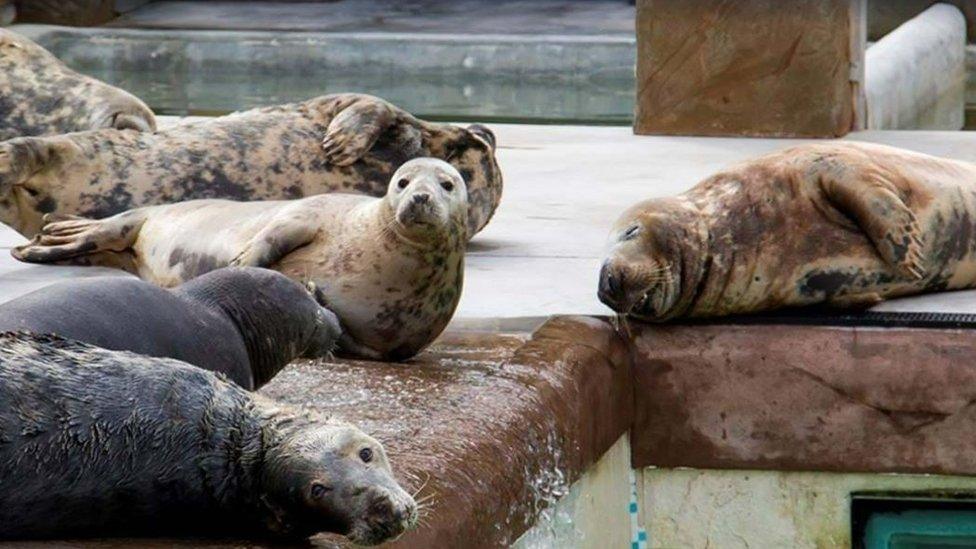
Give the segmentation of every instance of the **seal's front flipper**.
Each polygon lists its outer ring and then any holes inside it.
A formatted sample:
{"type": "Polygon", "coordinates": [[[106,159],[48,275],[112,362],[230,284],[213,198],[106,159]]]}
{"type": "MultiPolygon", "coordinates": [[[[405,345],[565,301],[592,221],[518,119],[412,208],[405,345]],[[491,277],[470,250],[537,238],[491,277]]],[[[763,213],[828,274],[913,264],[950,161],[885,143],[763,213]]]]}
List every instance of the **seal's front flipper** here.
{"type": "Polygon", "coordinates": [[[825,178],[820,182],[827,197],[836,208],[854,220],[873,244],[884,261],[900,274],[911,279],[923,279],[926,273],[925,258],[921,229],[915,215],[909,208],[893,186],[881,180],[857,178],[825,178]]]}
{"type": "Polygon", "coordinates": [[[329,125],[322,143],[323,150],[329,163],[341,166],[349,165],[357,161],[371,149],[383,132],[387,131],[395,121],[396,115],[392,106],[381,100],[366,96],[361,96],[356,98],[333,118],[329,125]]]}
{"type": "Polygon", "coordinates": [[[279,219],[275,219],[252,237],[245,245],[243,249],[231,262],[231,266],[244,266],[269,268],[297,248],[309,243],[314,236],[317,228],[300,216],[294,217],[282,214],[279,219]]]}
{"type": "MultiPolygon", "coordinates": [[[[133,244],[145,219],[144,213],[140,210],[133,210],[101,220],[94,220],[72,216],[57,216],[49,214],[44,217],[45,225],[40,233],[27,244],[14,248],[11,253],[16,258],[22,261],[36,263],[66,263],[88,265],[101,265],[99,258],[115,257],[115,254],[105,254],[101,252],[126,252],[133,244]]],[[[109,266],[117,267],[119,262],[116,257],[109,266]]]]}

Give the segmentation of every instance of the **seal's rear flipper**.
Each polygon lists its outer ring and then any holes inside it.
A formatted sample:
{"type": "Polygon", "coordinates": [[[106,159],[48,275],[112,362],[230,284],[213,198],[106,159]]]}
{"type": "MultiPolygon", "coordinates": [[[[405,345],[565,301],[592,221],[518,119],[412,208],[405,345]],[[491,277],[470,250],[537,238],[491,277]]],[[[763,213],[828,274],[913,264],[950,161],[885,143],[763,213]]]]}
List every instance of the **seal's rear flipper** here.
{"type": "Polygon", "coordinates": [[[821,184],[826,196],[835,207],[855,221],[874,245],[882,259],[897,272],[911,279],[923,279],[926,271],[921,229],[915,215],[896,192],[894,186],[881,180],[844,178],[823,178],[821,184]]]}
{"type": "Polygon", "coordinates": [[[119,252],[126,252],[134,242],[145,217],[141,210],[133,210],[102,220],[94,220],[72,216],[46,214],[44,219],[45,225],[40,233],[27,244],[14,248],[11,253],[16,258],[22,261],[36,263],[62,263],[86,265],[101,265],[115,267],[127,263],[118,259],[119,252]]]}
{"type": "Polygon", "coordinates": [[[329,163],[341,166],[350,165],[362,158],[373,146],[383,132],[387,131],[397,118],[394,108],[386,102],[370,96],[357,96],[349,105],[339,111],[330,123],[322,143],[322,147],[329,163]]]}

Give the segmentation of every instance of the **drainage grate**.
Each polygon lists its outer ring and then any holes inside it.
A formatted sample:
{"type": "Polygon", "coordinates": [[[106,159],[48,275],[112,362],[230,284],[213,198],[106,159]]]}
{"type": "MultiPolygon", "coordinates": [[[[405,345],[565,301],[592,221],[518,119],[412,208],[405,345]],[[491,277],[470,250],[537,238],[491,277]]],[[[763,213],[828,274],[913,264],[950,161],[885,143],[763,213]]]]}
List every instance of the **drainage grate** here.
{"type": "Polygon", "coordinates": [[[954,329],[976,329],[976,314],[966,313],[862,311],[864,312],[846,312],[812,309],[800,309],[751,315],[740,315],[720,318],[682,321],[681,324],[702,325],[784,325],[856,327],[917,328],[954,329]]]}

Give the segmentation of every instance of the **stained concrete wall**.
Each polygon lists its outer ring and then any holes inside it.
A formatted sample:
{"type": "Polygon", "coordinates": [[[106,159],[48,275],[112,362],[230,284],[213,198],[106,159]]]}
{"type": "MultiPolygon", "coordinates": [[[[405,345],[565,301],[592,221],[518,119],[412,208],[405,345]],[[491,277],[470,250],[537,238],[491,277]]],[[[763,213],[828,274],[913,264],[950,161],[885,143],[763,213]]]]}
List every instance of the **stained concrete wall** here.
{"type": "Polygon", "coordinates": [[[517,549],[598,549],[628,547],[631,541],[630,516],[628,508],[630,501],[630,445],[625,435],[613,445],[566,493],[555,505],[542,511],[537,523],[512,545],[517,549]]]}
{"type": "Polygon", "coordinates": [[[948,4],[937,4],[893,31],[867,50],[865,62],[865,86],[867,98],[867,129],[933,129],[958,130],[964,126],[966,84],[966,20],[960,10],[948,4]]]}
{"type": "Polygon", "coordinates": [[[641,518],[646,529],[649,548],[706,548],[778,547],[830,549],[851,547],[850,505],[852,493],[886,491],[923,492],[945,490],[976,492],[976,478],[926,475],[842,474],[806,472],[783,472],[645,468],[639,472],[641,518]]]}

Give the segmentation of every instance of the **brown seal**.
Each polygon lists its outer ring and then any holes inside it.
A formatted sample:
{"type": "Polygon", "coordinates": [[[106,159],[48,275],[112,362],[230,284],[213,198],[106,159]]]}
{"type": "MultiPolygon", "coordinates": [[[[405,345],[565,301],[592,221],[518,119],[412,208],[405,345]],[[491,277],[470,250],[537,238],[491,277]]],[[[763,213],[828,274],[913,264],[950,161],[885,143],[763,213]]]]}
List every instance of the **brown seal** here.
{"type": "Polygon", "coordinates": [[[40,230],[44,213],[100,218],[138,207],[207,198],[243,200],[276,200],[300,198],[330,192],[352,192],[383,197],[392,173],[407,160],[420,157],[436,157],[451,163],[463,176],[469,193],[468,231],[471,237],[487,223],[501,199],[502,179],[494,155],[494,136],[487,128],[476,125],[465,128],[422,121],[376,97],[344,94],[319,97],[302,103],[253,110],[166,129],[153,133],[91,131],[53,137],[15,139],[0,144],[0,220],[30,238],[40,230]]]}
{"type": "Polygon", "coordinates": [[[229,265],[273,268],[297,280],[314,282],[320,302],[339,317],[343,330],[341,350],[370,358],[399,360],[413,356],[440,334],[450,320],[461,296],[467,204],[463,180],[457,170],[442,160],[423,158],[408,161],[395,174],[383,199],[347,194],[326,194],[293,201],[240,202],[221,200],[200,200],[131,210],[102,220],[75,218],[52,222],[33,241],[13,251],[15,258],[32,262],[63,262],[121,267],[161,286],[174,286],[209,271],[229,265]]]}
{"type": "Polygon", "coordinates": [[[156,128],[154,114],[142,101],[127,92],[72,70],[39,45],[20,35],[5,29],[0,29],[0,140],[7,140],[15,137],[52,135],[101,128],[132,129],[142,131],[152,131],[156,128]]]}
{"type": "Polygon", "coordinates": [[[868,306],[887,298],[923,292],[970,288],[976,284],[976,165],[878,145],[837,142],[799,146],[755,159],[714,175],[677,197],[650,200],[633,207],[617,221],[610,236],[610,251],[600,273],[599,298],[614,310],[643,320],[661,321],[678,317],[708,317],[822,303],[840,307],[868,306]]]}

